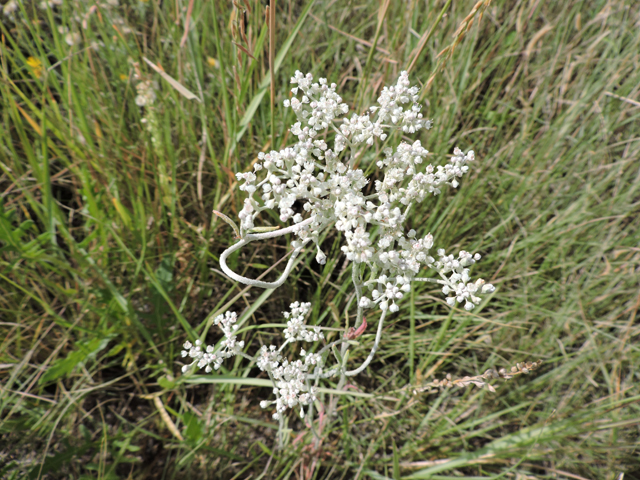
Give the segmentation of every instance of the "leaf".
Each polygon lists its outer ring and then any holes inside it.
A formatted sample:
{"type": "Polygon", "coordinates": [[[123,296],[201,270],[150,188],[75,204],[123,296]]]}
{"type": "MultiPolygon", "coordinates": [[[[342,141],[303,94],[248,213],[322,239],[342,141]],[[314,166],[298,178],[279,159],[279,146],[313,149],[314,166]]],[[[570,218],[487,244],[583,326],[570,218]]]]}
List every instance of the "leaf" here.
{"type": "Polygon", "coordinates": [[[254,56],[244,47],[240,44],[236,42],[231,42],[233,43],[241,50],[247,55],[254,60],[256,60],[254,56]]]}
{"type": "Polygon", "coordinates": [[[197,442],[201,440],[203,434],[203,430],[202,425],[200,421],[197,416],[192,413],[187,411],[182,414],[183,420],[186,427],[185,435],[190,441],[197,442]]]}
{"type": "Polygon", "coordinates": [[[120,216],[124,224],[127,229],[131,229],[131,217],[126,208],[116,197],[112,197],[112,202],[117,212],[120,216]]]}
{"type": "Polygon", "coordinates": [[[156,277],[161,285],[165,290],[169,290],[172,286],[173,278],[173,259],[171,255],[166,255],[160,263],[158,267],[155,272],[156,277]]]}
{"type": "Polygon", "coordinates": [[[213,210],[213,214],[225,221],[226,223],[232,227],[237,238],[241,238],[240,231],[236,223],[227,216],[219,211],[213,210]]]}
{"type": "Polygon", "coordinates": [[[401,476],[400,475],[399,456],[397,447],[395,442],[392,438],[393,454],[393,479],[396,480],[400,480],[401,476]]]}
{"type": "Polygon", "coordinates": [[[164,79],[176,90],[186,98],[190,100],[194,99],[200,103],[202,101],[194,94],[165,72],[160,68],[145,57],[142,59],[155,71],[164,79]]]}
{"type": "Polygon", "coordinates": [[[280,229],[280,226],[265,226],[263,227],[255,227],[248,230],[247,229],[247,233],[264,233],[274,231],[280,229]]]}
{"type": "Polygon", "coordinates": [[[122,441],[114,440],[113,443],[114,446],[124,451],[127,451],[135,453],[141,450],[141,447],[135,445],[131,445],[128,440],[122,441]]]}
{"type": "Polygon", "coordinates": [[[58,359],[52,366],[48,368],[45,374],[41,378],[39,382],[41,384],[45,384],[49,382],[65,376],[71,372],[75,366],[79,364],[86,356],[80,351],[73,351],[66,358],[58,359]]]}
{"type": "Polygon", "coordinates": [[[79,457],[85,453],[91,446],[91,444],[86,444],[77,448],[70,446],[67,442],[63,442],[67,448],[61,452],[57,453],[52,456],[47,456],[44,461],[44,464],[37,463],[29,472],[26,476],[27,479],[33,480],[37,478],[42,478],[41,475],[46,477],[48,472],[54,473],[59,471],[63,466],[68,465],[74,457],[79,457]]]}
{"type": "Polygon", "coordinates": [[[269,267],[269,266],[264,264],[258,263],[249,263],[248,266],[259,269],[268,269],[269,267]]]}
{"type": "Polygon", "coordinates": [[[44,375],[40,379],[39,384],[45,384],[48,382],[56,380],[69,374],[76,366],[89,360],[93,360],[100,351],[104,349],[113,337],[113,335],[109,335],[103,338],[95,338],[89,341],[76,343],[78,349],[72,352],[65,358],[60,358],[56,360],[52,366],[48,368],[44,375]]]}
{"type": "Polygon", "coordinates": [[[20,112],[27,121],[38,134],[38,135],[42,136],[42,131],[40,127],[28,114],[25,110],[18,105],[17,104],[15,105],[20,112]]]}
{"type": "Polygon", "coordinates": [[[175,387],[176,383],[175,381],[170,380],[165,376],[158,378],[158,383],[162,388],[167,390],[171,390],[175,387]]]}
{"type": "MultiPolygon", "coordinates": [[[[187,384],[227,384],[251,386],[265,387],[272,388],[274,384],[268,379],[245,377],[238,377],[218,375],[199,375],[197,376],[184,378],[183,382],[187,384]]],[[[377,395],[350,390],[340,390],[322,387],[318,387],[318,392],[328,394],[347,396],[372,399],[377,395]]],[[[385,396],[386,397],[376,397],[394,401],[398,398],[385,396]]]]}

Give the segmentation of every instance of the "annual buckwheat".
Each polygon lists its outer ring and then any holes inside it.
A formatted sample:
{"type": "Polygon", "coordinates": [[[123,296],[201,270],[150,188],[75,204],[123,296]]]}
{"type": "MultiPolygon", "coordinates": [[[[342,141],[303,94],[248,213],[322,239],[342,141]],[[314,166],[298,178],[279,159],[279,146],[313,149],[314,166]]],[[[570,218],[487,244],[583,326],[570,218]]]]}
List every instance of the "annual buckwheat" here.
{"type": "MultiPolygon", "coordinates": [[[[423,165],[429,154],[418,139],[411,144],[401,140],[396,148],[386,147],[374,162],[381,172],[373,183],[357,165],[368,161],[363,152],[375,143],[388,141],[431,128],[433,122],[424,118],[418,100],[419,88],[410,85],[407,72],[402,72],[396,84],[383,89],[376,104],[360,115],[352,112],[336,91],[336,85],[322,78],[315,82],[312,75],[297,71],[291,79],[293,97],[283,105],[292,109],[297,119],[289,131],[298,138],[296,143],[279,151],[260,153],[252,171],[237,174],[241,189],[248,195],[239,214],[240,226],[220,214],[236,231],[240,240],[221,254],[220,266],[229,277],[244,284],[264,288],[275,288],[283,284],[293,267],[295,258],[313,244],[318,264],[326,264],[327,256],[320,246],[324,232],[333,227],[341,233],[344,240],[341,250],[352,264],[352,280],[357,300],[355,327],[365,328],[365,309],[380,309],[376,335],[368,357],[359,367],[349,371],[343,359],[355,335],[348,335],[310,353],[300,349],[300,359],[290,361],[281,355],[285,346],[295,342],[318,342],[324,339],[320,329],[306,327],[304,320],[312,306],[308,303],[293,302],[284,316],[287,321],[282,346],[263,346],[252,359],[260,370],[267,373],[273,384],[275,400],[260,402],[263,409],[275,404],[274,418],[281,419],[286,409],[299,406],[301,415],[309,412],[316,398],[318,381],[339,375],[338,388],[344,386],[346,377],[357,375],[369,365],[378,350],[386,314],[397,312],[413,281],[440,283],[449,305],[463,304],[466,311],[477,307],[483,296],[496,290],[491,284],[471,279],[470,268],[481,256],[462,251],[455,257],[438,248],[436,260],[430,253],[435,241],[430,233],[419,239],[415,230],[404,228],[413,207],[431,196],[439,195],[445,186],[456,188],[475,160],[474,151],[463,152],[456,147],[447,165],[423,165]],[[273,282],[250,279],[237,274],[228,267],[227,260],[230,254],[253,241],[269,239],[291,233],[296,237],[291,243],[293,252],[280,278],[273,282]],[[257,216],[268,210],[276,211],[281,222],[291,224],[273,232],[256,225],[257,216]],[[426,268],[435,271],[436,278],[419,276],[426,268]],[[337,361],[329,367],[329,356],[333,351],[337,361]],[[334,349],[340,346],[340,356],[334,349]]],[[[242,352],[244,345],[234,337],[236,314],[228,313],[216,319],[223,331],[224,339],[217,348],[186,342],[183,355],[194,359],[191,364],[210,371],[219,367],[223,359],[242,352]]]]}

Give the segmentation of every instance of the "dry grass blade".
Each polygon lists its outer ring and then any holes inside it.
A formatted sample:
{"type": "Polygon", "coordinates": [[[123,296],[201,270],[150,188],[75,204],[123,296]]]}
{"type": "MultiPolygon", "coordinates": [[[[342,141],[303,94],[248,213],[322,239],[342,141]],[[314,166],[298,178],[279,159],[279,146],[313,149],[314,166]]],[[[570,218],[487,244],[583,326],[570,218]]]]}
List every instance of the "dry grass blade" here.
{"type": "Polygon", "coordinates": [[[623,97],[607,91],[605,94],[607,96],[618,99],[625,102],[640,108],[640,102],[637,101],[626,97],[623,97]]]}
{"type": "Polygon", "coordinates": [[[162,401],[159,396],[154,396],[153,401],[163,421],[167,427],[171,432],[178,440],[183,441],[184,439],[174,423],[166,410],[162,401]]]}
{"type": "MultiPolygon", "coordinates": [[[[312,14],[308,14],[312,19],[318,23],[326,25],[330,29],[346,37],[367,47],[372,48],[373,44],[368,41],[350,34],[341,30],[334,26],[326,23],[318,17],[312,14]]],[[[391,55],[391,52],[379,46],[376,46],[376,50],[387,55],[391,55]]]]}
{"type": "Polygon", "coordinates": [[[241,238],[240,231],[240,230],[237,225],[233,220],[223,213],[216,210],[212,210],[212,213],[216,216],[220,218],[224,221],[230,226],[231,226],[233,230],[236,237],[237,238],[241,238]]]}
{"type": "Polygon", "coordinates": [[[475,17],[479,12],[480,20],[484,12],[491,2],[491,0],[479,0],[460,24],[454,34],[454,39],[452,43],[441,51],[437,56],[438,62],[432,73],[422,89],[421,98],[423,98],[432,85],[435,78],[442,69],[449,59],[450,60],[456,48],[473,25],[475,17]]]}
{"type": "Polygon", "coordinates": [[[242,45],[236,42],[233,42],[234,46],[235,45],[244,53],[249,57],[254,60],[256,60],[256,58],[242,45]]]}
{"type": "Polygon", "coordinates": [[[189,0],[189,1],[185,22],[184,33],[181,40],[180,45],[182,49],[186,43],[188,35],[192,13],[194,2],[194,0],[189,0]]]}
{"type": "Polygon", "coordinates": [[[194,94],[169,75],[162,69],[152,62],[145,57],[142,59],[157,73],[173,87],[179,93],[189,100],[195,100],[201,104],[201,100],[194,94]]]}

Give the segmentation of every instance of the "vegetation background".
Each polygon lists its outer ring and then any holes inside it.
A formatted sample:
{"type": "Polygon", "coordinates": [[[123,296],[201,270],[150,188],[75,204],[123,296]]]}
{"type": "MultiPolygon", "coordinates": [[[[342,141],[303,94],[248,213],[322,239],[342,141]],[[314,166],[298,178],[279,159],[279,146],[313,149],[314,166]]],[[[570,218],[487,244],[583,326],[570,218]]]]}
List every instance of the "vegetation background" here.
{"type": "MultiPolygon", "coordinates": [[[[497,292],[480,313],[447,308],[437,288],[421,284],[387,325],[377,359],[339,401],[338,416],[325,432],[320,448],[312,448],[308,430],[293,415],[288,447],[274,450],[277,424],[257,403],[271,392],[240,359],[218,375],[184,378],[178,373],[181,342],[203,332],[217,313],[229,307],[244,314],[243,338],[253,349],[277,336],[283,312],[294,298],[315,304],[308,323],[343,328],[350,274],[336,235],[326,238],[330,261],[323,269],[306,255],[284,287],[268,292],[235,285],[218,271],[218,254],[234,241],[229,227],[211,215],[214,208],[234,218],[243,200],[232,173],[250,168],[258,152],[273,148],[269,85],[268,39],[263,2],[183,0],[49,2],[48,9],[26,0],[1,18],[0,236],[0,478],[150,478],[430,478],[603,479],[640,479],[640,318],[640,34],[640,4],[631,0],[494,0],[469,29],[428,87],[425,112],[436,126],[418,137],[441,165],[456,145],[476,151],[477,161],[457,192],[450,191],[415,212],[412,226],[421,234],[434,233],[436,245],[482,253],[474,272],[497,285],[497,292]],[[498,393],[472,388],[419,392],[420,384],[449,373],[457,377],[542,359],[539,370],[496,385],[498,393]],[[150,107],[136,106],[136,72],[155,83],[157,99],[150,107]],[[204,101],[186,100],[142,60],[144,55],[204,101]]],[[[329,78],[351,105],[368,106],[407,66],[445,4],[442,0],[379,1],[375,0],[278,0],[275,21],[275,147],[287,146],[292,115],[281,107],[295,69],[329,78]]],[[[475,5],[471,0],[453,0],[419,56],[410,78],[425,85],[438,64],[437,57],[475,5]]],[[[286,239],[243,250],[233,261],[236,269],[257,277],[286,254],[286,239]]],[[[373,336],[365,334],[351,360],[365,358],[373,336]]]]}

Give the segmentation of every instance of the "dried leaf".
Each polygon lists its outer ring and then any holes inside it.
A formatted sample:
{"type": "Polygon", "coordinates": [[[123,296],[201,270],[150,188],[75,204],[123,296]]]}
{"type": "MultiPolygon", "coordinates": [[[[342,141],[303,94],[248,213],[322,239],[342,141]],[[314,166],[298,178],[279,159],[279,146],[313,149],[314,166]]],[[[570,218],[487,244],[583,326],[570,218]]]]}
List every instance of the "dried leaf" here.
{"type": "Polygon", "coordinates": [[[256,60],[254,56],[244,47],[240,44],[236,42],[233,42],[239,49],[247,55],[254,60],[256,60]]]}
{"type": "Polygon", "coordinates": [[[237,225],[234,221],[224,214],[218,211],[214,210],[213,209],[213,214],[220,218],[233,228],[236,238],[241,238],[240,231],[237,225]]]}
{"type": "Polygon", "coordinates": [[[162,69],[153,63],[145,57],[142,57],[144,61],[176,90],[182,95],[189,100],[194,99],[200,103],[201,101],[197,96],[190,91],[169,75],[162,69]]]}

